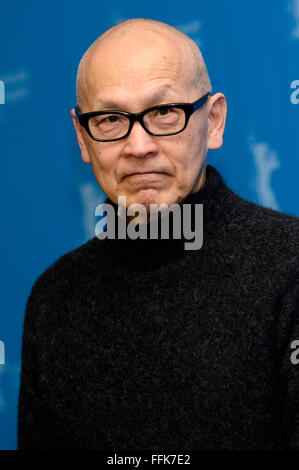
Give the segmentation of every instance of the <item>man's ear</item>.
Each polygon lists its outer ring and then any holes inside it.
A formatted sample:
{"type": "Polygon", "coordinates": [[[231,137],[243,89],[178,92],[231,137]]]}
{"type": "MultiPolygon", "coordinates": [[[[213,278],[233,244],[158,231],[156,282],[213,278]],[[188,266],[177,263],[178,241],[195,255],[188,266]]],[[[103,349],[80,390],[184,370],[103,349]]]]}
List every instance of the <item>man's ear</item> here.
{"type": "Polygon", "coordinates": [[[81,152],[81,156],[82,160],[86,163],[91,163],[91,161],[86,144],[84,138],[82,126],[81,126],[76,117],[75,111],[73,108],[70,113],[72,118],[76,133],[78,142],[81,152]]]}
{"type": "Polygon", "coordinates": [[[218,149],[222,146],[223,142],[223,135],[225,127],[226,118],[227,110],[227,106],[225,96],[221,93],[217,93],[212,95],[208,101],[209,111],[209,127],[207,147],[209,149],[218,149]]]}

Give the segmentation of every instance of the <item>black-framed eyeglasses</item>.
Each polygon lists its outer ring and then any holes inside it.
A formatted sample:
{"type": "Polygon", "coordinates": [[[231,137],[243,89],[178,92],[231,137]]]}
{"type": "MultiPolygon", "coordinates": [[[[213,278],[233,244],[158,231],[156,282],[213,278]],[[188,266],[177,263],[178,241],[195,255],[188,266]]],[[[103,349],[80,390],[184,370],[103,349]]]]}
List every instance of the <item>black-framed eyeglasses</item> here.
{"type": "Polygon", "coordinates": [[[183,131],[186,127],[192,114],[206,103],[208,96],[212,94],[209,92],[192,103],[177,103],[163,104],[151,107],[139,113],[130,113],[122,111],[107,110],[84,113],[80,113],[78,106],[74,107],[77,119],[92,139],[103,142],[116,141],[127,137],[131,131],[135,121],[139,122],[145,131],[151,135],[158,136],[166,136],[178,134],[183,131]]]}

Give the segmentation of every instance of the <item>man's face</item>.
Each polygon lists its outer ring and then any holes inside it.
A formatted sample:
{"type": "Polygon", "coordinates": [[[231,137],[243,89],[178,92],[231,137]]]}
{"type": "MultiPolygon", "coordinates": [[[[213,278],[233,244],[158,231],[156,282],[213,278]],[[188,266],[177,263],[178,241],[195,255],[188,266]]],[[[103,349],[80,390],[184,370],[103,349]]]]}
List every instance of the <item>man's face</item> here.
{"type": "MultiPolygon", "coordinates": [[[[82,128],[76,127],[77,131],[82,132],[83,140],[82,157],[85,162],[92,163],[95,176],[103,191],[116,204],[119,196],[126,196],[127,207],[134,203],[141,203],[148,209],[150,204],[170,204],[182,201],[189,193],[197,191],[204,181],[205,175],[201,170],[205,162],[207,150],[208,118],[205,105],[192,114],[185,130],[177,135],[167,136],[151,136],[136,121],[130,133],[125,139],[113,142],[96,142],[82,128]]],[[[142,111],[148,107],[164,103],[181,102],[192,102],[200,98],[199,92],[189,85],[188,65],[184,59],[184,55],[178,46],[157,36],[157,41],[146,35],[127,36],[119,40],[109,40],[101,45],[99,51],[93,56],[90,64],[86,86],[86,98],[82,112],[108,109],[125,111],[134,113],[142,111]]]]}

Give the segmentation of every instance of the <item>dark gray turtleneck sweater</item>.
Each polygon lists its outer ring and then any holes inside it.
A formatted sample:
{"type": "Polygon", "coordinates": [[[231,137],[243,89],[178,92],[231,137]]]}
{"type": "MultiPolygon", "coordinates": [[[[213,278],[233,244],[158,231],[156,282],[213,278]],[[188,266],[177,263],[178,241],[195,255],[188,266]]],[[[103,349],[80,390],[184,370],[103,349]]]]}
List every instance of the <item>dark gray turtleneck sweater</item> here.
{"type": "Polygon", "coordinates": [[[221,176],[213,166],[207,165],[207,181],[198,192],[187,197],[183,204],[203,204],[203,246],[198,250],[184,250],[184,240],[100,240],[95,237],[77,249],[66,254],[46,270],[35,282],[27,303],[23,341],[18,438],[18,448],[78,448],[150,450],[155,449],[189,450],[194,449],[262,449],[299,448],[299,341],[299,261],[299,218],[264,208],[244,200],[228,188],[221,176]]]}

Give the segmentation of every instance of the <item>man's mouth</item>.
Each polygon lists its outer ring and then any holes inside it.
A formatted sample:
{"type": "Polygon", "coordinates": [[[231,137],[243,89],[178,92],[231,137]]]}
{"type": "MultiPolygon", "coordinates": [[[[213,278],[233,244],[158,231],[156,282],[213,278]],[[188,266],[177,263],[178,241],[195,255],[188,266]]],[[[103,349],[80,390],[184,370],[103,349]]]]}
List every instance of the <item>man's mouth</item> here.
{"type": "Polygon", "coordinates": [[[153,179],[161,177],[163,175],[165,175],[165,173],[159,172],[153,172],[147,171],[149,172],[138,172],[127,175],[127,178],[134,179],[153,179]]]}
{"type": "Polygon", "coordinates": [[[146,175],[161,174],[165,174],[165,173],[157,171],[137,171],[139,172],[134,172],[127,175],[126,174],[127,178],[129,176],[142,175],[146,175]]]}

